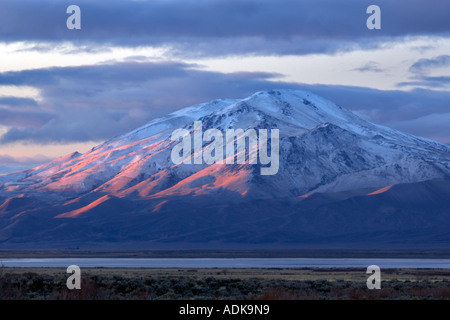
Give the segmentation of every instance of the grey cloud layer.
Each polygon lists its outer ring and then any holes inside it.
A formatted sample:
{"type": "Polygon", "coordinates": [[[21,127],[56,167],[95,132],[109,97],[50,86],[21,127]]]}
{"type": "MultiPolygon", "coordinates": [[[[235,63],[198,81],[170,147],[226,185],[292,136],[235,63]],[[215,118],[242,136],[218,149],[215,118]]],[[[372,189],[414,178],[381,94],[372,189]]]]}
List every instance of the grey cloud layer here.
{"type": "MultiPolygon", "coordinates": [[[[439,0],[376,0],[382,11],[382,30],[370,30],[366,29],[366,8],[374,2],[367,0],[204,0],[98,1],[84,0],[76,1],[82,12],[82,30],[67,30],[66,25],[66,8],[75,2],[63,0],[22,1],[4,0],[0,2],[0,41],[33,41],[33,50],[48,51],[72,47],[61,47],[61,41],[72,41],[80,51],[98,52],[109,49],[111,45],[137,46],[144,45],[168,46],[171,57],[230,55],[228,54],[298,54],[332,52],[359,47],[375,47],[381,42],[411,35],[434,35],[450,36],[449,20],[450,2],[439,0]]],[[[221,97],[240,98],[259,90],[277,88],[301,88],[313,91],[367,116],[377,122],[394,124],[423,118],[428,114],[449,114],[449,94],[441,91],[417,90],[410,92],[373,90],[365,88],[334,86],[309,86],[273,81],[279,75],[261,72],[246,72],[227,74],[194,70],[192,65],[175,62],[156,63],[146,62],[144,57],[131,57],[127,62],[75,67],[40,69],[0,74],[0,85],[27,85],[39,88],[42,97],[40,101],[10,97],[0,98],[0,124],[11,128],[0,138],[0,142],[29,141],[45,143],[102,140],[132,129],[155,117],[188,105],[221,97]]],[[[440,56],[435,59],[419,60],[410,69],[413,78],[399,86],[420,85],[432,88],[445,87],[449,82],[448,77],[431,77],[426,71],[448,62],[448,56],[440,56]]],[[[355,70],[362,72],[384,72],[373,60],[355,70]]],[[[425,132],[429,136],[449,137],[436,126],[435,132],[425,132]]],[[[405,125],[411,133],[424,134],[412,126],[405,125]]]]}
{"type": "Polygon", "coordinates": [[[410,92],[398,91],[383,91],[372,89],[346,86],[304,85],[273,81],[274,74],[259,72],[245,72],[226,74],[192,69],[192,65],[175,62],[126,62],[89,66],[42,69],[0,73],[0,85],[27,85],[36,87],[41,91],[42,101],[34,101],[32,113],[25,100],[20,102],[10,98],[0,100],[0,116],[5,116],[4,124],[11,126],[8,132],[1,137],[0,142],[5,143],[20,141],[27,141],[41,143],[94,141],[105,140],[133,129],[154,118],[192,104],[208,101],[219,97],[228,98],[243,98],[257,91],[278,88],[296,88],[312,91],[358,113],[375,122],[389,124],[415,134],[450,141],[450,135],[447,128],[430,125],[430,129],[424,130],[423,126],[414,126],[412,121],[419,121],[431,114],[450,115],[450,92],[417,89],[410,92]],[[13,106],[22,103],[23,107],[13,106]]]}
{"type": "Polygon", "coordinates": [[[443,75],[439,76],[428,76],[432,71],[439,70],[439,68],[446,67],[450,66],[450,55],[442,55],[432,58],[424,59],[420,59],[414,63],[410,66],[409,71],[412,75],[408,81],[404,81],[397,84],[398,87],[422,87],[438,89],[446,89],[450,88],[450,76],[443,75]]]}
{"type": "Polygon", "coordinates": [[[422,75],[427,74],[433,69],[445,66],[450,66],[450,55],[443,55],[430,59],[421,59],[413,64],[410,68],[409,71],[416,74],[422,75]]]}
{"type": "Polygon", "coordinates": [[[53,159],[46,157],[42,155],[37,155],[33,157],[14,157],[7,155],[0,155],[0,174],[6,174],[16,172],[23,171],[49,161],[53,160],[53,159]]]}
{"type": "Polygon", "coordinates": [[[67,30],[65,23],[67,16],[65,9],[74,1],[21,1],[5,0],[0,3],[0,38],[4,41],[24,40],[49,41],[58,41],[67,40],[86,45],[85,43],[125,45],[133,46],[142,45],[170,45],[174,53],[186,55],[220,55],[236,53],[260,53],[275,54],[325,52],[344,50],[356,45],[363,46],[374,46],[378,42],[387,38],[409,35],[448,35],[450,28],[447,14],[450,10],[449,1],[435,0],[424,1],[416,0],[380,0],[376,2],[382,9],[382,29],[375,31],[368,30],[365,23],[367,18],[366,9],[373,2],[362,0],[251,0],[247,1],[235,0],[179,0],[167,1],[159,0],[132,2],[128,1],[76,1],[82,12],[82,31],[67,30]]]}
{"type": "MultiPolygon", "coordinates": [[[[32,112],[12,107],[16,100],[8,99],[3,102],[9,101],[13,104],[0,107],[1,124],[12,126],[1,138],[1,142],[27,141],[40,143],[94,141],[110,138],[139,126],[153,118],[192,104],[214,99],[218,97],[243,97],[252,93],[257,89],[270,89],[273,85],[268,79],[278,75],[261,72],[244,72],[225,74],[192,70],[189,64],[173,62],[151,63],[126,62],[122,63],[87,66],[26,70],[18,72],[8,72],[0,74],[0,85],[26,85],[38,88],[42,97],[42,102],[36,102],[35,110],[32,112]]],[[[285,87],[293,87],[287,83],[285,87]]]]}

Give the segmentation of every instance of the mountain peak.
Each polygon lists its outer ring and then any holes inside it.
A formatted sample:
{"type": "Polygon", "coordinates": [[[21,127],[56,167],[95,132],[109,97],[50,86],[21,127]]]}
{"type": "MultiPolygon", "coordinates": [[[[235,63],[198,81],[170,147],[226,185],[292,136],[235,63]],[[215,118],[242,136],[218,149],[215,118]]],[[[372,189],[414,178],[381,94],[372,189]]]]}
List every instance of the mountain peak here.
{"type": "Polygon", "coordinates": [[[306,130],[310,130],[321,124],[328,123],[332,123],[349,130],[359,130],[360,132],[367,131],[371,131],[374,125],[358,117],[358,116],[328,100],[310,92],[290,89],[273,89],[275,90],[260,91],[244,99],[237,100],[211,113],[204,116],[211,125],[215,127],[226,128],[244,128],[275,127],[280,129],[280,135],[287,136],[297,133],[300,134],[306,130]]]}

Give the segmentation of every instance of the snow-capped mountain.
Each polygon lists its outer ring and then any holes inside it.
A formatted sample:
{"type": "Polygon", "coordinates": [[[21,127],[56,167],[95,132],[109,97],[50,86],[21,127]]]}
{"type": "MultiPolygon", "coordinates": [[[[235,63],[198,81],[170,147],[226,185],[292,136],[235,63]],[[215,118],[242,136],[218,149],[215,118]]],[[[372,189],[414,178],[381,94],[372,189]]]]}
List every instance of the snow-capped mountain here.
{"type": "Polygon", "coordinates": [[[213,189],[224,188],[254,196],[286,197],[299,196],[314,192],[344,191],[359,188],[374,187],[446,177],[450,175],[450,148],[443,144],[409,135],[368,122],[331,102],[307,92],[288,90],[276,90],[267,92],[259,92],[246,99],[238,100],[218,100],[182,109],[165,117],[157,119],[129,133],[116,137],[85,154],[75,153],[25,172],[4,177],[3,190],[11,194],[51,192],[67,197],[92,191],[123,197],[135,193],[142,197],[147,197],[174,194],[203,194],[213,189]],[[230,128],[277,128],[280,133],[280,170],[275,176],[259,177],[254,167],[247,165],[236,166],[176,165],[171,161],[170,154],[175,143],[169,138],[175,129],[184,128],[191,131],[194,120],[201,120],[205,129],[214,128],[224,131],[230,128]],[[191,184],[195,180],[206,176],[214,177],[214,181],[207,184],[191,184]],[[272,192],[274,185],[278,193],[272,192]]]}
{"type": "MultiPolygon", "coordinates": [[[[333,103],[312,93],[294,90],[273,90],[256,93],[245,99],[221,99],[185,108],[149,123],[128,133],[116,137],[84,154],[74,153],[27,171],[0,177],[0,216],[7,231],[0,239],[4,241],[12,237],[11,224],[19,219],[36,218],[38,213],[54,220],[50,223],[56,229],[68,218],[93,218],[93,212],[107,211],[122,214],[136,212],[155,212],[182,208],[184,203],[192,205],[192,199],[207,199],[204,208],[211,208],[210,201],[220,203],[231,201],[242,203],[289,201],[302,201],[316,194],[343,194],[355,196],[389,192],[393,185],[421,183],[430,180],[447,180],[450,176],[450,146],[410,135],[372,123],[333,103]],[[201,121],[204,129],[217,129],[224,133],[228,129],[279,129],[279,171],[274,175],[261,176],[259,169],[261,165],[243,164],[222,165],[216,164],[177,164],[172,162],[171,151],[178,141],[172,141],[171,136],[175,129],[184,129],[193,134],[194,121],[201,121]]],[[[208,148],[208,142],[203,142],[202,149],[208,148]]]]}

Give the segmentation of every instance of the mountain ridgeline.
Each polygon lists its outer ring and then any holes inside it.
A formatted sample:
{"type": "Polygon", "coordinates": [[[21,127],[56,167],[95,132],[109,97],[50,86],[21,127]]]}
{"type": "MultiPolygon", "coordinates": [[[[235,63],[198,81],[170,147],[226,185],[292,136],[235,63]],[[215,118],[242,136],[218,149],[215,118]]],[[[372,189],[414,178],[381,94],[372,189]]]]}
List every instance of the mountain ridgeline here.
{"type": "MultiPolygon", "coordinates": [[[[404,133],[369,122],[341,107],[312,93],[294,90],[274,90],[256,93],[245,99],[220,99],[185,108],[151,122],[126,134],[114,138],[84,154],[74,153],[29,170],[0,177],[0,248],[132,248],[136,249],[181,248],[228,248],[233,249],[256,248],[376,248],[419,247],[442,248],[450,243],[450,146],[404,133]],[[195,138],[195,124],[201,122],[203,130],[226,132],[231,129],[244,131],[277,132],[277,147],[278,165],[276,174],[261,175],[264,164],[248,162],[257,147],[254,140],[248,139],[247,162],[226,161],[222,164],[191,161],[173,163],[172,151],[181,143],[171,137],[175,129],[195,138]]],[[[202,138],[201,144],[189,143],[189,156],[193,158],[201,152],[208,153],[217,139],[202,138]]],[[[225,145],[237,142],[225,140],[225,145]]]]}

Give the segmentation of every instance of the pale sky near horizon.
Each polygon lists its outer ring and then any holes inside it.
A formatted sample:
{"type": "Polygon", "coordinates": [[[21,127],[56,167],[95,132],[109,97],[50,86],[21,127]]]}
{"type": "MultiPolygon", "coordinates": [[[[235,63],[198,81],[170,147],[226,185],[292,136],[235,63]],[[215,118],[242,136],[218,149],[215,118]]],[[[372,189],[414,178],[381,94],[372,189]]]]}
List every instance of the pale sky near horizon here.
{"type": "Polygon", "coordinates": [[[31,1],[17,2],[8,0],[0,3],[0,174],[26,168],[75,151],[83,152],[108,139],[142,125],[154,118],[192,104],[219,98],[243,98],[254,92],[271,88],[289,87],[309,90],[336,102],[369,120],[417,135],[447,143],[450,139],[450,27],[447,17],[441,12],[450,12],[450,5],[435,0],[425,3],[418,1],[378,1],[381,11],[381,30],[367,30],[366,19],[370,16],[364,11],[370,3],[366,1],[334,1],[330,0],[297,2],[292,0],[274,1],[136,1],[80,2],[82,30],[67,30],[66,23],[68,2],[47,0],[36,3],[31,1]]]}

